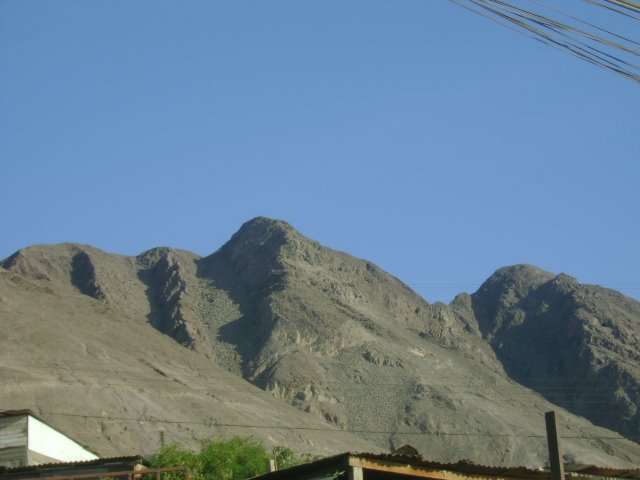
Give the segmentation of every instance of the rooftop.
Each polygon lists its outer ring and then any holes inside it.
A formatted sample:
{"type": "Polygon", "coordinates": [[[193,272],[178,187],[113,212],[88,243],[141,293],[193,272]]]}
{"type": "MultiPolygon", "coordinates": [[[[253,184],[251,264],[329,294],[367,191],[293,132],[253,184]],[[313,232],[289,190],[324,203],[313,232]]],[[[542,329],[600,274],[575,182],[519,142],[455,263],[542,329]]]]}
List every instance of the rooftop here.
{"type": "MultiPolygon", "coordinates": [[[[365,473],[365,480],[369,477],[381,478],[380,473],[386,473],[388,478],[397,475],[409,475],[414,478],[427,478],[439,480],[459,480],[471,478],[495,479],[550,480],[550,471],[542,469],[536,470],[524,467],[499,467],[480,465],[464,460],[454,463],[443,463],[425,460],[419,455],[356,453],[348,452],[306,464],[273,472],[254,478],[262,480],[331,478],[338,479],[347,477],[345,472],[351,467],[361,467],[365,473]]],[[[587,465],[565,464],[565,476],[566,480],[582,478],[588,476],[640,480],[640,469],[617,469],[587,465]]]]}

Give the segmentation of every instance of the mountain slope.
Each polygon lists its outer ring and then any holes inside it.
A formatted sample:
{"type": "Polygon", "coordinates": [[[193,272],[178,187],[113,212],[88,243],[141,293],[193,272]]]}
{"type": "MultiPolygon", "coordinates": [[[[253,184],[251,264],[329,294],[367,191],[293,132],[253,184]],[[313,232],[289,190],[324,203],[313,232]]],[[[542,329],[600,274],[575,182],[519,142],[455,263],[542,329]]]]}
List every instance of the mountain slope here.
{"type": "MultiPolygon", "coordinates": [[[[362,450],[376,447],[353,435],[326,431],[323,423],[285,404],[214,364],[204,356],[183,347],[167,336],[160,333],[148,323],[137,295],[144,294],[144,284],[126,273],[137,263],[133,258],[108,256],[111,275],[125,283],[114,282],[108,286],[125,290],[117,308],[83,294],[68,282],[56,281],[71,272],[69,259],[87,252],[98,264],[95,269],[98,274],[106,266],[99,264],[102,253],[83,247],[65,246],[41,247],[21,253],[23,258],[11,260],[19,271],[37,272],[38,281],[0,268],[0,379],[0,409],[31,408],[53,425],[99,453],[107,456],[154,452],[159,447],[161,431],[166,442],[180,442],[195,449],[204,438],[235,435],[251,435],[271,445],[287,445],[301,451],[321,451],[327,454],[342,451],[356,444],[362,450]],[[123,313],[124,300],[131,302],[135,315],[123,313]]],[[[105,283],[97,282],[106,299],[115,294],[105,283]]]]}
{"type": "MultiPolygon", "coordinates": [[[[247,223],[219,250],[203,259],[188,252],[164,248],[152,249],[134,258],[109,255],[87,246],[70,245],[28,248],[5,260],[2,266],[18,278],[49,288],[63,289],[95,307],[89,315],[107,331],[123,319],[140,329],[154,327],[168,336],[151,336],[172,344],[170,354],[155,350],[154,359],[176,357],[178,350],[214,370],[224,380],[209,388],[199,377],[177,389],[182,392],[204,389],[219,397],[227,382],[253,389],[239,376],[272,394],[271,400],[288,412],[295,406],[295,415],[284,413],[287,418],[304,418],[324,428],[354,431],[372,448],[392,448],[411,442],[428,458],[453,462],[463,457],[483,463],[541,466],[546,460],[543,412],[557,408],[535,382],[528,384],[548,398],[522,385],[516,365],[526,365],[532,355],[544,356],[544,348],[517,349],[517,338],[509,351],[497,338],[520,320],[503,312],[509,303],[524,309],[525,319],[534,317],[518,299],[540,289],[556,277],[528,266],[508,268],[473,295],[461,294],[449,305],[427,303],[404,284],[367,261],[328,249],[301,235],[287,223],[259,217],[247,223]]],[[[569,460],[615,466],[640,463],[640,446],[568,412],[562,412],[564,444],[569,460]]],[[[627,353],[637,351],[633,337],[620,337],[616,352],[631,373],[638,362],[627,353]]],[[[628,415],[617,423],[598,422],[626,433],[635,417],[628,415]]],[[[64,308],[75,310],[75,299],[63,305],[50,305],[47,310],[59,317],[64,308]]],[[[565,362],[580,376],[583,371],[567,352],[565,362]]],[[[28,292],[15,292],[26,306],[34,301],[28,292]]],[[[637,326],[639,316],[629,309],[628,324],[637,326]]],[[[600,352],[604,362],[615,361],[606,349],[600,352]]],[[[125,357],[121,368],[141,360],[125,357]]],[[[639,405],[629,388],[630,406],[639,405]]],[[[165,418],[171,415],[170,400],[166,402],[165,418]]],[[[148,385],[139,393],[149,399],[148,385]]],[[[358,449],[355,442],[344,450],[358,449]]],[[[563,341],[559,330],[555,340],[563,341]]],[[[120,351],[117,341],[111,348],[120,351]]]]}
{"type": "MultiPolygon", "coordinates": [[[[214,342],[231,342],[240,354],[244,377],[301,409],[320,416],[340,427],[360,431],[363,436],[392,448],[406,442],[415,444],[435,457],[458,450],[475,459],[487,459],[486,447],[479,448],[478,437],[457,435],[472,426],[474,435],[515,435],[511,437],[485,437],[503,446],[508,453],[493,454],[493,461],[505,463],[521,461],[535,463],[545,456],[544,441],[534,449],[524,435],[542,435],[540,420],[543,411],[555,408],[510,379],[488,344],[484,340],[469,297],[461,296],[450,306],[428,304],[399,281],[370,263],[333,251],[303,237],[286,223],[259,218],[245,224],[218,252],[201,261],[202,272],[214,279],[221,269],[237,281],[232,291],[251,293],[237,296],[239,303],[249,305],[242,318],[221,328],[220,332],[251,332],[244,335],[217,336],[214,342]],[[434,432],[454,434],[438,436],[434,432]]],[[[595,432],[592,426],[571,418],[575,430],[568,436],[590,436],[584,430],[595,432]]],[[[571,447],[578,457],[585,448],[582,444],[571,447]]],[[[616,440],[617,445],[606,447],[616,450],[623,444],[616,440]]],[[[600,435],[613,438],[612,432],[600,435]]]]}
{"type": "Polygon", "coordinates": [[[484,336],[488,339],[508,373],[522,383],[537,391],[551,401],[598,424],[615,430],[636,441],[640,441],[640,304],[615,291],[596,286],[581,285],[574,278],[563,274],[556,276],[529,266],[517,266],[500,269],[485,282],[473,296],[473,310],[484,336]]]}

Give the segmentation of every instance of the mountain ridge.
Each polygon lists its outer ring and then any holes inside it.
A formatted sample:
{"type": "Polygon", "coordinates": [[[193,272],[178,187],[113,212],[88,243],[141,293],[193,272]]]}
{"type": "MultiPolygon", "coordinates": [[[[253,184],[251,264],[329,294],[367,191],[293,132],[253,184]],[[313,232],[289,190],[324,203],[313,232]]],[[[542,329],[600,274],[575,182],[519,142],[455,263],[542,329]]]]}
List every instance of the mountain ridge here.
{"type": "MultiPolygon", "coordinates": [[[[638,424],[637,365],[636,347],[640,311],[633,300],[581,286],[569,276],[552,274],[526,264],[500,268],[474,294],[460,294],[449,304],[429,304],[404,283],[368,261],[337,252],[303,236],[286,222],[261,217],[248,221],[220,248],[206,257],[165,247],[148,250],[135,257],[110,255],[88,246],[70,244],[21,250],[2,262],[2,268],[38,282],[61,284],[103,305],[108,312],[148,324],[210,363],[268,392],[331,428],[362,432],[363,440],[389,450],[408,442],[442,460],[457,460],[451,452],[460,451],[473,460],[490,458],[499,463],[539,465],[545,455],[545,444],[529,445],[524,438],[541,434],[541,410],[556,408],[552,401],[632,438],[638,424]],[[536,334],[531,322],[540,319],[552,323],[561,317],[576,325],[570,332],[590,332],[592,342],[543,362],[545,352],[523,347],[522,338],[536,334]],[[549,370],[556,365],[568,365],[575,356],[572,373],[587,378],[602,397],[596,397],[574,382],[571,391],[537,385],[523,368],[531,358],[543,365],[539,373],[562,385],[563,375],[549,370]],[[616,338],[615,328],[584,328],[587,307],[576,301],[588,293],[596,304],[603,295],[610,307],[625,314],[616,338]],[[626,408],[624,415],[594,415],[586,406],[596,398],[609,408],[626,408]],[[603,358],[624,380],[595,368],[589,358],[603,358]],[[487,447],[472,439],[489,438],[502,453],[487,453],[487,447]],[[581,404],[573,391],[586,393],[581,404]],[[455,436],[456,428],[467,432],[467,437],[455,436]],[[574,292],[574,304],[565,300],[574,292]]],[[[575,439],[567,441],[570,458],[601,458],[603,462],[640,462],[640,447],[634,442],[575,439]]],[[[599,437],[611,438],[615,435],[567,412],[569,437],[584,437],[583,430],[600,431],[599,437]]],[[[599,306],[602,322],[617,325],[606,308],[599,306]]]]}

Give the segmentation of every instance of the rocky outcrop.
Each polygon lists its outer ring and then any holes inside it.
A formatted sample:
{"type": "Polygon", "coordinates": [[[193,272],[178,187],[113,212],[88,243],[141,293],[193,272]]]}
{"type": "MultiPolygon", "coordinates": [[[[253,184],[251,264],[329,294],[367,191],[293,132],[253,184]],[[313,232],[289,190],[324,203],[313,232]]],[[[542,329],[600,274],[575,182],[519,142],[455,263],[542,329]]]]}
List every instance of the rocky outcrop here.
{"type": "Polygon", "coordinates": [[[521,265],[497,270],[472,297],[475,316],[485,338],[490,342],[497,356],[511,377],[543,395],[552,402],[607,428],[611,428],[636,441],[640,439],[640,304],[614,291],[595,286],[581,285],[575,278],[562,274],[556,276],[533,267],[521,265]]]}
{"type": "MultiPolygon", "coordinates": [[[[454,461],[464,457],[483,463],[541,465],[547,456],[543,441],[533,444],[531,439],[544,438],[543,412],[559,409],[564,419],[565,452],[578,462],[623,465],[640,461],[640,445],[616,438],[619,434],[593,425],[582,416],[637,440],[640,304],[608,289],[582,285],[568,275],[555,275],[531,266],[519,265],[500,269],[473,294],[459,294],[450,305],[428,303],[399,280],[368,261],[326,248],[302,235],[285,222],[260,217],[245,223],[227,243],[206,258],[171,248],[154,248],[136,257],[110,255],[88,246],[70,244],[25,248],[1,264],[11,278],[35,283],[58,293],[69,311],[76,302],[105,335],[111,327],[119,339],[124,325],[139,332],[151,327],[194,357],[229,375],[223,383],[174,367],[169,359],[160,365],[141,350],[138,361],[166,380],[185,388],[179,401],[162,403],[165,413],[186,408],[202,394],[211,400],[221,397],[231,378],[259,387],[287,408],[286,402],[318,428],[356,432],[363,442],[387,449],[410,443],[436,460],[454,461]]],[[[97,362],[114,362],[119,357],[117,341],[105,349],[84,339],[79,352],[97,362]]],[[[129,388],[150,388],[141,376],[118,380],[129,388]]],[[[162,349],[141,339],[141,345],[162,357],[162,349]]],[[[51,316],[65,323],[66,317],[51,305],[51,316]]],[[[13,301],[0,291],[0,307],[4,308],[13,301]]],[[[118,405],[118,399],[106,394],[110,406],[118,405]]],[[[129,368],[126,362],[113,369],[129,368]]],[[[120,395],[126,404],[130,395],[120,395]]]]}
{"type": "Polygon", "coordinates": [[[71,263],[71,283],[78,288],[82,293],[98,300],[107,301],[107,296],[98,280],[96,272],[96,267],[90,254],[83,250],[79,250],[73,257],[71,263]]]}
{"type": "Polygon", "coordinates": [[[194,349],[199,348],[206,351],[209,346],[207,340],[202,338],[205,334],[198,327],[198,323],[191,311],[190,304],[186,299],[189,290],[186,271],[189,260],[181,259],[179,253],[168,248],[156,248],[145,252],[136,258],[143,268],[139,273],[141,280],[148,286],[147,293],[150,306],[149,321],[154,327],[173,338],[184,346],[194,349]]]}

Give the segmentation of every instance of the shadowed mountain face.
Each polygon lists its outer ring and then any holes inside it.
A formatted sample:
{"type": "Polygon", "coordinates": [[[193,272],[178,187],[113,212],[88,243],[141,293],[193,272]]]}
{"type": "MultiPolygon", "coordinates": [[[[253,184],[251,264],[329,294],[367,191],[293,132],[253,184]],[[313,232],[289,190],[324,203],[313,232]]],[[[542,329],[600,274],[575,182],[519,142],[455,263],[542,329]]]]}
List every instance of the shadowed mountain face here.
{"type": "MultiPolygon", "coordinates": [[[[182,369],[182,355],[189,355],[252,392],[254,385],[270,393],[270,401],[309,420],[309,425],[354,432],[368,448],[391,449],[410,442],[430,459],[450,461],[466,458],[483,463],[539,466],[547,462],[543,412],[554,409],[562,411],[565,451],[570,461],[617,466],[640,462],[640,445],[619,436],[638,440],[640,304],[617,293],[599,287],[583,286],[564,274],[557,276],[526,265],[500,269],[473,295],[461,294],[449,305],[427,303],[400,281],[369,262],[327,248],[302,236],[287,223],[260,217],[246,223],[221,249],[206,257],[168,248],[151,249],[135,258],[109,255],[87,246],[67,245],[24,249],[3,262],[4,274],[38,286],[73,292],[64,305],[73,309],[76,302],[94,306],[88,318],[121,333],[123,319],[140,329],[154,328],[167,336],[147,335],[153,361],[141,349],[137,363],[169,362],[182,369]]],[[[0,327],[24,319],[6,306],[13,294],[25,305],[39,300],[29,293],[0,289],[0,327]]],[[[225,381],[202,385],[192,379],[182,393],[191,396],[204,389],[216,398],[225,390],[225,381]]],[[[38,386],[14,390],[13,400],[27,402],[10,407],[33,407],[38,386]]],[[[143,375],[123,382],[146,392],[149,387],[143,375]]],[[[332,447],[354,450],[355,445],[333,439],[332,447]]],[[[65,315],[55,304],[49,307],[57,322],[65,315]]],[[[179,424],[162,424],[167,432],[179,431],[179,424]]],[[[98,396],[92,409],[104,409],[98,396]]],[[[297,438],[288,444],[303,451],[297,438]]],[[[170,406],[162,414],[172,419],[170,406]]],[[[130,414],[141,415],[134,406],[130,414]]],[[[55,348],[50,360],[55,365],[55,348]]]]}
{"type": "Polygon", "coordinates": [[[563,274],[556,276],[529,266],[517,266],[500,269],[485,282],[472,298],[473,309],[483,335],[493,347],[497,356],[511,377],[535,390],[551,401],[598,424],[612,429],[638,442],[640,437],[640,304],[614,291],[596,286],[581,285],[574,278],[563,274]]]}

